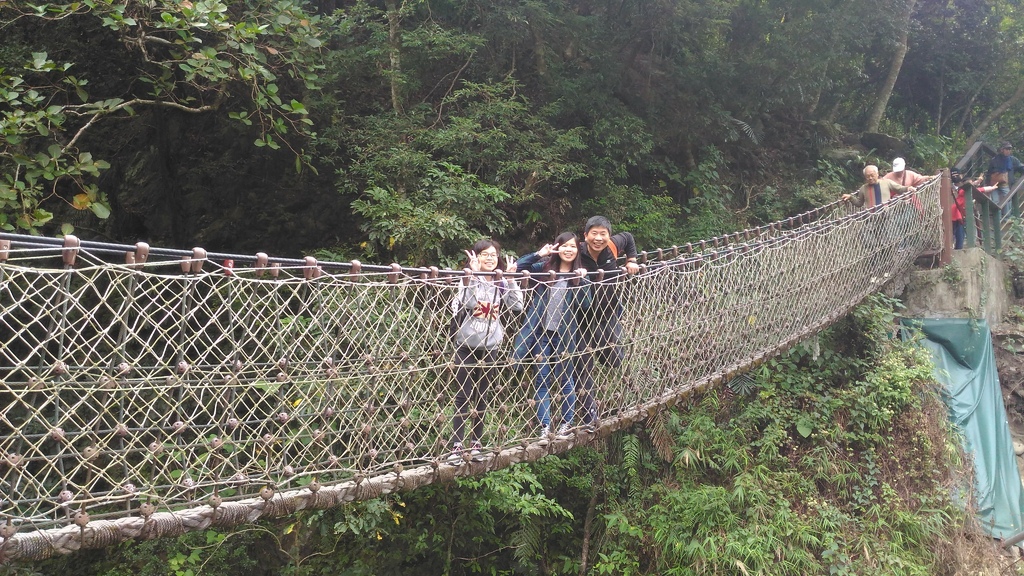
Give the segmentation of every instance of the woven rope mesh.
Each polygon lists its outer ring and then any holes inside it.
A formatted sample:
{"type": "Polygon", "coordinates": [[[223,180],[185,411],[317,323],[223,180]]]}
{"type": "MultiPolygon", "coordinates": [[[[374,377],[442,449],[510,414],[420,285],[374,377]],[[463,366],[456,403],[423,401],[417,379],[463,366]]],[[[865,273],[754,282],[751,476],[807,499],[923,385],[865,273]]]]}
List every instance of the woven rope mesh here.
{"type": "MultiPolygon", "coordinates": [[[[272,512],[279,515],[307,506],[328,506],[402,487],[401,474],[422,471],[421,485],[476,465],[468,459],[450,461],[456,365],[449,325],[462,273],[432,275],[421,271],[362,272],[325,270],[318,276],[301,267],[282,267],[278,276],[250,268],[224,269],[208,261],[203,270],[183,275],[178,260],[132,266],[109,263],[113,256],[80,249],[75,266],[62,266],[60,248],[15,244],[0,267],[0,513],[11,523],[0,549],[4,559],[38,557],[138,536],[151,537],[217,524],[238,524],[272,512]],[[386,477],[389,488],[368,489],[370,479],[386,477]]],[[[940,246],[939,180],[935,179],[916,193],[868,211],[835,204],[802,221],[782,223],[704,246],[704,250],[651,253],[640,275],[619,277],[612,287],[621,302],[622,366],[593,365],[600,434],[628,425],[648,410],[748,366],[820,329],[911,264],[919,253],[940,246]]],[[[467,429],[482,418],[484,469],[532,458],[593,438],[583,434],[530,453],[539,443],[534,375],[542,362],[577,361],[600,351],[582,350],[556,358],[512,359],[511,347],[524,315],[503,311],[506,337],[489,369],[492,379],[485,411],[467,411],[467,429]]],[[[561,385],[552,385],[551,414],[558,423],[561,385]]],[[[528,307],[533,285],[518,278],[528,307]]],[[[577,400],[575,427],[580,421],[582,398],[577,400]]]]}

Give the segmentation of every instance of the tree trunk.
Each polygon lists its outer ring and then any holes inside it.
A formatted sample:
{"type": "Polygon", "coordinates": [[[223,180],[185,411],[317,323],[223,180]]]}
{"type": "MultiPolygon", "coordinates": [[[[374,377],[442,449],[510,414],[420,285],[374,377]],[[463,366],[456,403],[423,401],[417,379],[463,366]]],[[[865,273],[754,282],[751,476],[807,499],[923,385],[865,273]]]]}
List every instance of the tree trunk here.
{"type": "Polygon", "coordinates": [[[596,513],[596,508],[599,495],[599,487],[603,486],[604,480],[603,472],[604,468],[603,461],[598,470],[600,475],[598,483],[596,482],[588,505],[583,528],[583,535],[579,576],[585,576],[588,569],[591,534],[596,513]]]}
{"type": "Polygon", "coordinates": [[[987,115],[978,125],[968,139],[966,143],[966,147],[970,147],[981,137],[991,124],[1007,111],[1024,99],[1024,78],[1022,78],[1015,91],[1010,97],[987,115]]]}
{"type": "MultiPolygon", "coordinates": [[[[939,78],[938,97],[937,108],[935,118],[935,136],[941,136],[944,122],[943,116],[945,95],[945,72],[946,70],[945,55],[944,53],[940,56],[939,69],[939,78]]],[[[942,15],[942,24],[941,29],[945,30],[950,28],[945,14],[942,15]]]]}
{"type": "MultiPolygon", "coordinates": [[[[810,103],[807,112],[807,118],[813,118],[817,110],[821,97],[823,89],[823,83],[818,83],[816,92],[810,103]]],[[[825,60],[824,70],[820,73],[822,78],[826,78],[829,68],[831,58],[825,60]]]]}
{"type": "Polygon", "coordinates": [[[908,48],[909,30],[910,22],[916,0],[907,0],[899,42],[896,52],[893,56],[887,77],[877,97],[873,108],[865,125],[865,132],[877,132],[895,84],[901,70],[908,48]]]}
{"type": "Polygon", "coordinates": [[[388,39],[390,62],[390,69],[389,73],[392,105],[397,116],[403,114],[403,106],[401,96],[401,57],[400,53],[401,41],[401,35],[400,28],[401,18],[399,6],[397,0],[386,0],[387,16],[389,27],[389,35],[388,39]]]}
{"type": "Polygon", "coordinates": [[[984,81],[979,84],[967,103],[956,130],[958,132],[962,132],[968,120],[972,114],[973,105],[978,96],[982,93],[987,86],[989,81],[992,77],[991,71],[986,77],[984,81]]]}
{"type": "Polygon", "coordinates": [[[534,42],[534,53],[535,65],[537,73],[540,78],[546,78],[548,71],[546,64],[547,54],[547,50],[546,43],[539,26],[531,24],[530,27],[534,42]]]}

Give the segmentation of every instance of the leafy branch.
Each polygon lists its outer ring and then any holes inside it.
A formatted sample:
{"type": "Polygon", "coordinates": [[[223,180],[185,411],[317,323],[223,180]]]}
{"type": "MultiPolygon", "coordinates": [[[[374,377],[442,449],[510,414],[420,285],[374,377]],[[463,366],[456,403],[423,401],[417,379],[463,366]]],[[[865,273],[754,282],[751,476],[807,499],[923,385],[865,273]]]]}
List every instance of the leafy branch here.
{"type": "Polygon", "coordinates": [[[94,182],[109,164],[80,149],[85,137],[106,117],[135,115],[139,108],[164,108],[192,114],[214,113],[229,103],[242,106],[227,116],[259,131],[254,145],[278,150],[284,144],[296,157],[297,170],[311,161],[294,140],[316,137],[300,94],[318,89],[320,62],[319,17],[306,14],[300,2],[280,0],[271,3],[206,0],[197,2],[89,0],[82,2],[38,4],[11,1],[0,5],[0,30],[26,19],[35,19],[43,27],[65,20],[94,18],[118,40],[128,53],[119,60],[133,63],[125,75],[131,82],[121,93],[89,94],[89,80],[72,74],[74,62],[54,62],[46,52],[33,52],[20,73],[0,67],[0,169],[0,229],[36,232],[53,217],[42,204],[53,197],[66,199],[75,209],[89,209],[102,219],[110,214],[109,203],[94,182]]]}

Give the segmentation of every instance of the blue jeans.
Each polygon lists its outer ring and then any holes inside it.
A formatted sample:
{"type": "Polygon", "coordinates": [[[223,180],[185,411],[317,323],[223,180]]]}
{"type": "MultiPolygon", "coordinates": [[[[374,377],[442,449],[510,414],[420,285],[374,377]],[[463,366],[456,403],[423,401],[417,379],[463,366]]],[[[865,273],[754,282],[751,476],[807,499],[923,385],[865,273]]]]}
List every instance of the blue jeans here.
{"type": "Polygon", "coordinates": [[[550,405],[550,387],[554,381],[561,381],[561,391],[562,395],[561,410],[563,423],[571,423],[574,417],[576,398],[574,381],[572,371],[572,363],[569,359],[552,361],[559,343],[559,333],[545,330],[539,340],[539,349],[545,360],[540,364],[536,380],[536,393],[535,398],[537,403],[538,419],[542,425],[549,426],[551,422],[550,405]]]}
{"type": "MultiPolygon", "coordinates": [[[[1001,185],[990,193],[990,198],[998,204],[1002,202],[1005,197],[1009,194],[1009,188],[1001,185]]],[[[1010,213],[1010,207],[1009,203],[1000,211],[1000,218],[1006,218],[1010,213]]]]}
{"type": "Polygon", "coordinates": [[[953,229],[954,249],[958,250],[963,249],[965,240],[965,224],[963,220],[953,221],[953,229]]]}

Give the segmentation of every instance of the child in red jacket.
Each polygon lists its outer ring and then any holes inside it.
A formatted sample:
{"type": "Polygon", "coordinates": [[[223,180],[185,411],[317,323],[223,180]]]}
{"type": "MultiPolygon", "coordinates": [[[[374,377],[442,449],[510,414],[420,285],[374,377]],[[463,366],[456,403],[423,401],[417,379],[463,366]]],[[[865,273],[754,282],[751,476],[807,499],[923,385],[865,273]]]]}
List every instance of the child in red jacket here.
{"type": "Polygon", "coordinates": [[[959,250],[963,248],[966,234],[965,227],[965,221],[966,207],[965,196],[968,187],[973,187],[983,193],[988,194],[999,187],[997,186],[979,186],[981,182],[980,178],[974,181],[964,181],[962,174],[958,169],[954,168],[950,170],[950,175],[952,183],[956,188],[954,202],[952,206],[952,215],[954,244],[954,248],[959,250]]]}

